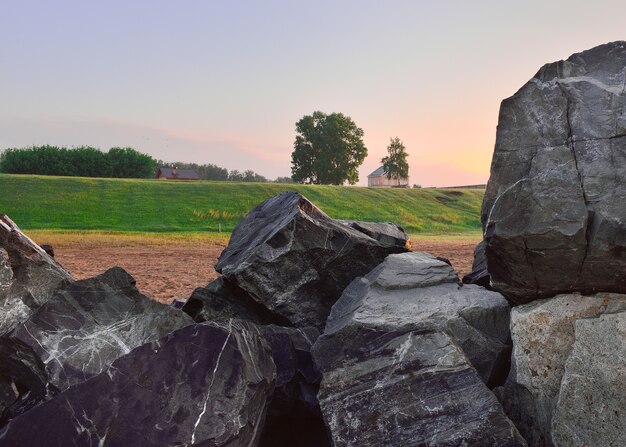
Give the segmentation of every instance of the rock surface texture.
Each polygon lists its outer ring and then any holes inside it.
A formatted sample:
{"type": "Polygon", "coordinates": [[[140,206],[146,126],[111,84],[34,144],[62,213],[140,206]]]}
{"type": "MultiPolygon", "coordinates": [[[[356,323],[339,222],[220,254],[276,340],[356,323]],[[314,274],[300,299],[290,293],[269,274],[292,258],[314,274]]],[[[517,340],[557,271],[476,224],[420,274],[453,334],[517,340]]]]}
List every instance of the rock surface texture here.
{"type": "Polygon", "coordinates": [[[626,164],[626,42],[620,41],[607,44],[573,55],[566,60],[546,65],[512,97],[503,101],[500,111],[495,150],[491,167],[491,174],[482,206],[482,220],[486,245],[486,253],[492,286],[517,304],[572,291],[592,292],[597,291],[626,293],[626,164]]]}
{"type": "Polygon", "coordinates": [[[289,325],[301,327],[311,326],[323,328],[330,309],[343,290],[354,278],[365,274],[382,261],[388,254],[406,251],[403,247],[385,245],[361,232],[332,219],[301,195],[293,192],[285,192],[266,201],[254,208],[235,229],[227,247],[220,256],[216,268],[226,279],[245,291],[255,300],[263,305],[289,325]]]}
{"type": "Polygon", "coordinates": [[[70,445],[93,446],[136,446],[197,445],[239,447],[254,445],[260,434],[268,400],[274,388],[275,370],[269,349],[253,324],[231,320],[223,323],[206,323],[185,327],[161,339],[137,348],[117,360],[101,374],[71,388],[10,422],[0,434],[0,446],[28,445],[65,446],[70,445]]]}
{"type": "MultiPolygon", "coordinates": [[[[511,371],[504,387],[497,391],[508,414],[531,446],[553,446],[550,429],[557,399],[561,389],[567,362],[575,342],[574,326],[584,319],[594,319],[602,314],[626,311],[626,295],[607,293],[599,293],[591,296],[582,296],[578,294],[567,294],[514,307],[511,313],[511,333],[513,347],[511,371]]],[[[616,334],[607,334],[607,344],[614,340],[619,344],[626,345],[624,338],[616,334]]],[[[614,355],[614,351],[598,346],[597,355],[614,355]]],[[[599,397],[592,399],[598,407],[602,405],[599,397]]],[[[619,355],[613,359],[619,365],[619,355]]],[[[606,445],[601,443],[592,443],[588,445],[606,445]]],[[[590,362],[580,366],[586,368],[590,362]]],[[[617,391],[611,387],[611,393],[617,391]]],[[[621,361],[624,366],[624,356],[621,361]]]]}
{"type": "MultiPolygon", "coordinates": [[[[420,331],[397,333],[362,328],[352,332],[354,339],[350,346],[346,346],[342,357],[323,362],[323,378],[319,395],[320,404],[335,447],[348,446],[449,446],[474,445],[499,447],[527,445],[504,413],[496,398],[486,387],[461,350],[448,335],[442,332],[424,332],[420,331]]],[[[317,361],[326,356],[328,352],[315,346],[314,354],[317,361]]]]}
{"type": "Polygon", "coordinates": [[[446,331],[463,350],[484,381],[490,385],[497,383],[507,371],[507,357],[510,351],[509,339],[509,305],[502,295],[474,285],[462,286],[451,266],[422,251],[387,256],[386,260],[364,277],[356,279],[346,288],[341,298],[333,307],[323,336],[318,343],[319,347],[325,346],[326,358],[344,355],[346,349],[351,349],[350,344],[355,332],[364,327],[382,331],[396,332],[423,331],[446,331]]]}
{"type": "Polygon", "coordinates": [[[141,345],[161,338],[175,330],[194,323],[188,315],[140,294],[135,285],[135,281],[125,270],[115,267],[94,278],[78,281],[61,290],[49,301],[43,305],[27,320],[0,339],[0,354],[3,359],[0,372],[23,384],[29,383],[30,399],[39,394],[39,399],[49,398],[58,392],[99,374],[115,360],[141,345]],[[28,371],[28,377],[24,377],[24,371],[28,371]]]}
{"type": "Polygon", "coordinates": [[[388,256],[384,262],[363,278],[356,279],[347,287],[339,301],[333,306],[325,331],[313,347],[313,356],[323,375],[319,396],[320,405],[336,446],[446,446],[469,445],[500,446],[526,445],[485,383],[503,372],[508,344],[509,306],[503,296],[476,286],[463,287],[450,266],[425,253],[407,253],[388,256]]]}
{"type": "Polygon", "coordinates": [[[552,439],[556,446],[626,446],[626,375],[625,371],[626,359],[626,312],[611,314],[604,314],[592,319],[582,319],[575,322],[575,341],[570,355],[565,365],[565,369],[554,417],[552,421],[552,439]]]}
{"type": "Polygon", "coordinates": [[[16,224],[5,215],[0,215],[0,335],[4,334],[20,323],[24,321],[37,309],[52,297],[57,290],[72,281],[70,274],[66,271],[40,247],[20,231],[16,224]]]}

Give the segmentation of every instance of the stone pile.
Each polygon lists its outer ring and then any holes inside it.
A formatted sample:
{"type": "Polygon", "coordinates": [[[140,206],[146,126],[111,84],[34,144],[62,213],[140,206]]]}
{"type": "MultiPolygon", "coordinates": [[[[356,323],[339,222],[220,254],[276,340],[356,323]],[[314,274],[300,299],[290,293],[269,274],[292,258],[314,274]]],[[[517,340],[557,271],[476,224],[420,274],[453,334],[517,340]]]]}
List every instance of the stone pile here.
{"type": "Polygon", "coordinates": [[[140,294],[131,275],[117,267],[88,280],[76,281],[5,216],[0,217],[0,446],[31,445],[117,446],[121,445],[284,446],[583,446],[626,445],[626,92],[626,42],[613,42],[548,65],[502,105],[491,174],[482,209],[484,239],[476,250],[473,272],[461,281],[448,261],[423,252],[407,252],[411,245],[403,229],[393,224],[333,220],[300,194],[287,191],[260,204],[240,223],[215,267],[223,276],[169,307],[140,294]]]}

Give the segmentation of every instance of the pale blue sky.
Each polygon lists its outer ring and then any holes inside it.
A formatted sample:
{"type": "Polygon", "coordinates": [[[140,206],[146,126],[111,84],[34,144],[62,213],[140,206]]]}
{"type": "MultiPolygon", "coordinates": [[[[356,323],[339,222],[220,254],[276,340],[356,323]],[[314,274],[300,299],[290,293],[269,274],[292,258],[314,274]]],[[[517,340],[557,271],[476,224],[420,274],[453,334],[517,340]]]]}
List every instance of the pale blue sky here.
{"type": "Polygon", "coordinates": [[[0,148],[49,143],[58,145],[131,146],[160,159],[214,163],[229,169],[252,169],[268,177],[288,175],[296,120],[314,111],[344,112],[364,129],[369,155],[361,170],[361,181],[378,166],[390,137],[400,136],[410,153],[411,183],[439,186],[487,181],[500,101],[512,94],[544,64],[608,41],[626,39],[626,1],[474,1],[333,1],[298,2],[294,1],[167,1],[0,1],[0,148]]]}

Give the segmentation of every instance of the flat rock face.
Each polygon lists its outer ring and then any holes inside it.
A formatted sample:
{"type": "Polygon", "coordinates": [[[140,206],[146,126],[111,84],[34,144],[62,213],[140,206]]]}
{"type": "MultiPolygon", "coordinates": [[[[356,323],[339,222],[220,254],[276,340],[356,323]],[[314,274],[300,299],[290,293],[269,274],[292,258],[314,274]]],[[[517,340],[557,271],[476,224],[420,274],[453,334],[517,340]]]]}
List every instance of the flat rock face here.
{"type": "MultiPolygon", "coordinates": [[[[545,446],[553,445],[551,441],[550,428],[557,398],[561,389],[567,361],[575,341],[574,328],[578,321],[621,310],[626,310],[626,295],[606,293],[599,293],[591,296],[582,296],[578,294],[560,295],[550,299],[540,300],[513,308],[511,312],[511,336],[513,343],[510,374],[505,385],[499,392],[506,411],[530,445],[545,446]]],[[[612,352],[600,349],[596,355],[607,355],[612,352]]],[[[612,334],[606,338],[614,339],[618,335],[612,334]]],[[[624,338],[618,341],[624,345],[624,338]]],[[[588,445],[609,445],[600,443],[588,445]]]]}
{"type": "Polygon", "coordinates": [[[510,351],[509,338],[509,305],[502,295],[473,285],[462,286],[451,266],[426,253],[415,252],[387,256],[386,260],[364,277],[355,279],[345,290],[341,298],[333,307],[324,333],[318,344],[325,347],[320,360],[324,363],[343,356],[355,329],[363,327],[392,332],[425,331],[446,331],[463,350],[484,381],[491,385],[499,379],[506,366],[506,357],[510,351]]]}
{"type": "Polygon", "coordinates": [[[24,321],[37,309],[51,298],[58,289],[73,281],[71,277],[60,265],[35,243],[21,232],[17,225],[5,215],[0,215],[0,335],[9,331],[18,324],[24,321]]]}
{"type": "Polygon", "coordinates": [[[626,55],[626,41],[606,44],[574,55],[567,60],[546,65],[512,97],[504,100],[501,107],[491,174],[482,206],[482,220],[486,244],[486,253],[492,286],[517,304],[572,291],[592,292],[597,291],[626,293],[626,181],[626,55]]]}
{"type": "Polygon", "coordinates": [[[0,372],[29,388],[29,399],[39,394],[39,400],[51,397],[59,391],[86,380],[100,373],[115,360],[141,345],[158,339],[179,328],[193,324],[193,320],[185,313],[141,295],[135,286],[135,280],[121,268],[113,268],[94,278],[78,281],[59,291],[54,298],[41,306],[29,319],[15,327],[13,331],[0,339],[0,354],[3,359],[0,372]]]}
{"type": "Polygon", "coordinates": [[[494,446],[522,446],[526,444],[513,425],[506,417],[494,396],[486,387],[455,342],[446,333],[417,331],[401,333],[355,327],[341,357],[327,359],[328,351],[316,343],[313,351],[316,361],[323,366],[323,378],[319,395],[320,404],[335,446],[454,446],[469,445],[494,446]]]}
{"type": "Polygon", "coordinates": [[[282,318],[290,325],[301,327],[312,326],[322,329],[331,307],[351,280],[366,273],[381,262],[388,254],[406,251],[403,247],[385,245],[352,228],[330,218],[300,194],[285,192],[266,201],[254,208],[233,232],[228,246],[220,256],[216,269],[228,281],[249,293],[251,297],[282,318]]]}
{"type": "Polygon", "coordinates": [[[626,401],[626,312],[611,314],[603,314],[596,318],[576,320],[575,325],[575,339],[570,356],[567,361],[552,425],[552,436],[555,446],[621,446],[626,445],[626,414],[624,405],[626,401]]]}
{"type": "Polygon", "coordinates": [[[270,352],[254,324],[232,320],[222,323],[207,323],[185,327],[161,339],[139,347],[117,360],[99,375],[73,387],[10,422],[0,436],[0,446],[31,445],[62,446],[72,445],[127,446],[201,445],[234,447],[255,445],[264,417],[268,399],[274,389],[275,369],[270,352]]]}

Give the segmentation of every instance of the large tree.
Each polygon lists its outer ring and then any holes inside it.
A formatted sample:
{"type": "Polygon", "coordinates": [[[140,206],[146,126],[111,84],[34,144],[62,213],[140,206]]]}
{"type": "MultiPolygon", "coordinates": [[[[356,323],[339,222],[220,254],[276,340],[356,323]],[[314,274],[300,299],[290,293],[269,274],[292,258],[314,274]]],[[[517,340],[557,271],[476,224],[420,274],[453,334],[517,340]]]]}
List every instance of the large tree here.
{"type": "Polygon", "coordinates": [[[296,130],[297,134],[292,155],[292,177],[294,181],[303,183],[340,185],[347,181],[351,184],[355,184],[358,180],[357,168],[361,165],[367,155],[367,150],[363,142],[363,130],[357,127],[351,118],[340,113],[327,114],[317,111],[310,115],[305,116],[296,123],[296,130]]]}
{"type": "Polygon", "coordinates": [[[409,166],[407,160],[408,154],[404,145],[400,139],[397,137],[390,139],[390,143],[387,149],[388,153],[388,156],[382,158],[381,161],[388,179],[407,179],[408,177],[409,166]]]}

